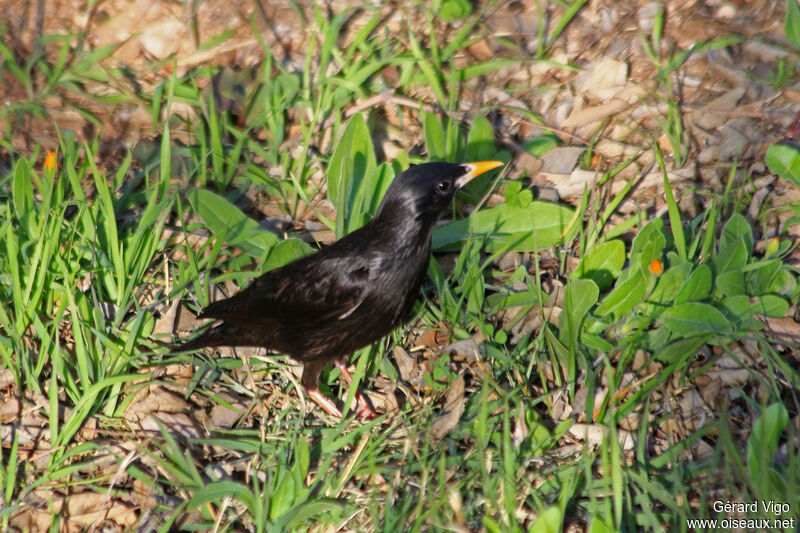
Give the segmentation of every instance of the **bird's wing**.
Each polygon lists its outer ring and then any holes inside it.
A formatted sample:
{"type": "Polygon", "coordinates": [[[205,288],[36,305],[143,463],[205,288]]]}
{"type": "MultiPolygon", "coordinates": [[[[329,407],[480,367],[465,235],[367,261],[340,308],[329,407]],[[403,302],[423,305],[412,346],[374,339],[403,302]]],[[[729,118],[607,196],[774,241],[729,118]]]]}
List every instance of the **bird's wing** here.
{"type": "Polygon", "coordinates": [[[264,274],[255,280],[248,288],[228,299],[212,303],[203,312],[201,316],[221,319],[229,322],[250,325],[268,324],[288,319],[315,322],[347,317],[363,302],[367,294],[370,269],[369,258],[357,255],[344,257],[315,254],[264,274]]]}

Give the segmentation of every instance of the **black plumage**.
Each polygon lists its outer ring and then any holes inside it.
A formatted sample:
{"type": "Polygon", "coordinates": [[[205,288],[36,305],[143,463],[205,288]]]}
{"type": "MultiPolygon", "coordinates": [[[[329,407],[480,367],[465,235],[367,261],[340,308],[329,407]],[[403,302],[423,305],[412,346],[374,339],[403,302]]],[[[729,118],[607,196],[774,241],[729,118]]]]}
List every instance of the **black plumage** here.
{"type": "MultiPolygon", "coordinates": [[[[320,372],[328,362],[334,362],[341,368],[346,379],[350,378],[345,366],[348,356],[355,350],[372,343],[388,334],[409,315],[426,274],[431,248],[431,236],[437,220],[449,205],[456,191],[472,178],[502,164],[491,161],[465,164],[431,163],[414,166],[397,176],[389,187],[374,217],[364,226],[316,253],[265,273],[256,279],[245,289],[230,298],[212,303],[200,313],[199,318],[214,318],[223,322],[179,347],[179,351],[218,346],[258,346],[289,355],[303,365],[302,383],[310,397],[332,414],[341,415],[334,403],[317,389],[320,372]]],[[[359,416],[370,416],[372,412],[367,400],[359,394],[359,416]]]]}

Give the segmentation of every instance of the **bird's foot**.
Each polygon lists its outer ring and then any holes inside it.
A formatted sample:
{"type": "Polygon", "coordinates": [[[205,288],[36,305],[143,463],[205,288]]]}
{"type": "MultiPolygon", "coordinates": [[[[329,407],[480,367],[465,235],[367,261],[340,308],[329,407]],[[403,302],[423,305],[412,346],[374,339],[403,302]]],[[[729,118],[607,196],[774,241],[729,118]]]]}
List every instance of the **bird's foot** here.
{"type": "MultiPolygon", "coordinates": [[[[356,390],[355,397],[357,402],[356,409],[356,418],[363,420],[370,420],[375,418],[378,416],[373,407],[372,403],[366,395],[359,390],[356,390]]],[[[340,360],[338,360],[334,363],[341,373],[348,385],[352,385],[353,380],[345,363],[340,360]]]]}
{"type": "Polygon", "coordinates": [[[360,391],[356,391],[356,398],[357,403],[356,410],[356,417],[361,420],[372,420],[378,416],[373,407],[371,402],[367,396],[360,391]]]}
{"type": "Polygon", "coordinates": [[[332,400],[324,395],[318,388],[305,388],[306,393],[310,399],[311,399],[321,407],[324,411],[332,416],[339,418],[342,418],[342,413],[332,400]]]}
{"type": "MultiPolygon", "coordinates": [[[[327,397],[317,388],[312,389],[306,388],[306,394],[327,413],[332,416],[338,418],[343,418],[342,412],[331,399],[327,397]]],[[[357,404],[355,409],[356,417],[361,420],[371,420],[378,416],[373,407],[368,397],[359,391],[356,391],[356,400],[357,404]]]]}

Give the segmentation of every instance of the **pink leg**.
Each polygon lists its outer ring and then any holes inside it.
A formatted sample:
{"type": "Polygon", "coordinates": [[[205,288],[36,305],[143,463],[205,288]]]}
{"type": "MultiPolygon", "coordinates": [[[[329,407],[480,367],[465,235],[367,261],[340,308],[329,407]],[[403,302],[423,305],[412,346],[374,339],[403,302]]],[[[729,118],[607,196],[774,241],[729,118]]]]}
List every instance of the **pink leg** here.
{"type": "MultiPolygon", "coordinates": [[[[356,390],[355,397],[357,401],[356,417],[359,419],[366,420],[374,419],[378,416],[367,396],[363,394],[360,390],[356,390]]],[[[348,385],[352,385],[352,377],[347,368],[345,363],[339,360],[334,363],[339,369],[348,385]]]]}
{"type": "Polygon", "coordinates": [[[317,388],[309,388],[305,387],[306,393],[310,399],[311,399],[316,403],[326,412],[332,416],[339,418],[342,418],[342,413],[331,399],[323,395],[323,393],[317,388]]]}

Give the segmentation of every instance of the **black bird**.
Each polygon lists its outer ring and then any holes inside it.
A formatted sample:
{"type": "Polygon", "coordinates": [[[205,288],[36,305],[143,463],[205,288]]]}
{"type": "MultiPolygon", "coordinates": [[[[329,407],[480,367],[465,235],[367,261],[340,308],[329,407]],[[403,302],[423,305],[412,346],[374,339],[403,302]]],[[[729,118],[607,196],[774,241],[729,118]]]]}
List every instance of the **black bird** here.
{"type": "MultiPolygon", "coordinates": [[[[256,279],[245,289],[230,298],[212,303],[200,313],[199,318],[214,318],[223,322],[177,348],[182,352],[202,347],[229,346],[256,346],[287,354],[303,365],[302,383],[309,397],[330,414],[341,417],[339,408],[317,388],[319,376],[326,363],[335,362],[349,384],[352,380],[346,368],[347,359],[352,352],[387,335],[409,315],[427,271],[431,249],[431,236],[437,221],[449,205],[457,190],[476,176],[502,165],[497,160],[465,164],[427,163],[412,167],[397,176],[389,187],[375,215],[367,224],[316,253],[265,273],[256,279]]],[[[373,417],[374,412],[366,398],[358,391],[358,417],[373,417]]]]}

